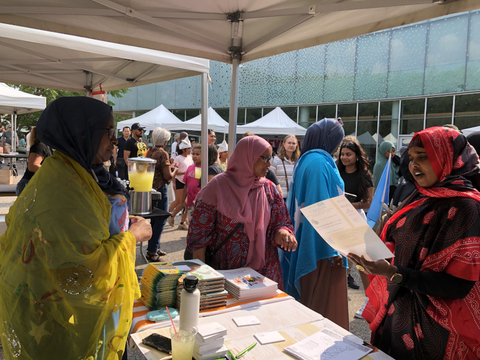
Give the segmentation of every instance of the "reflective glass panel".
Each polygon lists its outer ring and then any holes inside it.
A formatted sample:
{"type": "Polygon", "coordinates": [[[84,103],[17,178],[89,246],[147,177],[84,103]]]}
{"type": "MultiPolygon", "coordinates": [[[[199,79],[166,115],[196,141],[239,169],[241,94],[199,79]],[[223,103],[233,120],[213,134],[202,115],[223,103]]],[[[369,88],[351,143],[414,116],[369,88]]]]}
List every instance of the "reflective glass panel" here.
{"type": "Polygon", "coordinates": [[[435,94],[461,91],[464,89],[467,38],[468,14],[460,16],[446,18],[431,22],[428,37],[428,41],[425,78],[424,94],[435,94]]]}
{"type": "Polygon", "coordinates": [[[358,37],[357,59],[355,83],[355,99],[378,99],[386,97],[389,42],[390,32],[381,32],[364,36],[358,37]]]}
{"type": "Polygon", "coordinates": [[[480,90],[480,11],[471,13],[469,37],[468,42],[468,56],[467,67],[466,86],[465,90],[480,90]]]}
{"type": "Polygon", "coordinates": [[[297,122],[297,107],[282,107],[281,109],[283,110],[292,121],[297,122]]]}
{"type": "Polygon", "coordinates": [[[239,70],[239,94],[239,106],[261,106],[268,105],[267,89],[270,78],[267,73],[269,62],[268,57],[240,64],[239,70]]]}
{"type": "Polygon", "coordinates": [[[348,101],[353,99],[354,77],[355,52],[356,48],[356,38],[329,43],[326,47],[326,66],[325,77],[324,100],[325,102],[348,101]]]}
{"type": "Polygon", "coordinates": [[[390,68],[388,80],[388,97],[398,97],[420,95],[423,93],[423,78],[425,58],[425,53],[427,24],[420,24],[393,30],[390,46],[390,68]]]}
{"type": "Polygon", "coordinates": [[[319,103],[323,101],[323,90],[325,70],[325,45],[321,45],[297,51],[298,52],[297,65],[297,75],[296,100],[298,104],[306,104],[319,103]]]}

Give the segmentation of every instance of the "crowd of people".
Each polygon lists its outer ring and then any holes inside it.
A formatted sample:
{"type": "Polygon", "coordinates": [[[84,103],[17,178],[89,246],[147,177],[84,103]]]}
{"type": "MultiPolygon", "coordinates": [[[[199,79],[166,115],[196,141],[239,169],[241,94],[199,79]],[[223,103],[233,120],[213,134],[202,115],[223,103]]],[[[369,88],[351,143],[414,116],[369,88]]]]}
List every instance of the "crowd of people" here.
{"type": "Polygon", "coordinates": [[[345,136],[342,119],[323,119],[309,127],[303,140],[287,134],[276,154],[269,141],[250,133],[245,134],[228,159],[228,145],[224,140],[216,147],[216,132],[209,130],[207,145],[193,144],[187,133],[176,134],[167,152],[173,134],[162,128],[154,128],[151,139],[154,145],[148,149],[141,123],[123,129],[121,138],[116,137],[111,107],[90,97],[60,98],[48,105],[31,134],[31,145],[27,169],[17,189],[19,196],[6,217],[7,231],[0,238],[0,324],[6,357],[64,359],[66,354],[75,354],[75,358],[120,358],[126,354],[125,345],[132,318],[133,300],[139,297],[139,287],[135,271],[135,242],[148,242],[146,258],[152,262],[160,261],[165,254],[161,249],[161,236],[166,225],[175,226],[175,216],[183,210],[179,229],[188,231],[184,258],[199,258],[217,269],[252,268],[278,283],[278,287],[308,307],[349,330],[347,287],[359,289],[349,272],[354,266],[360,271],[367,300],[362,316],[369,322],[372,333],[372,344],[397,359],[475,359],[480,357],[480,318],[478,314],[480,263],[480,186],[479,133],[467,138],[456,128],[434,127],[418,132],[398,156],[394,144],[386,141],[380,144],[374,167],[355,136],[345,136]],[[344,257],[323,239],[301,212],[302,208],[343,194],[364,219],[386,166],[390,171],[389,187],[392,213],[381,230],[381,238],[396,256],[392,259],[372,261],[354,253],[344,257]],[[152,188],[163,195],[153,206],[172,213],[171,218],[148,221],[138,215],[129,219],[128,209],[129,193],[119,180],[128,178],[128,158],[141,156],[156,160],[152,188]],[[208,184],[201,188],[202,151],[208,151],[208,184]],[[168,185],[173,186],[175,199],[169,202],[168,185]],[[105,165],[108,161],[116,168],[112,173],[105,165]]]}

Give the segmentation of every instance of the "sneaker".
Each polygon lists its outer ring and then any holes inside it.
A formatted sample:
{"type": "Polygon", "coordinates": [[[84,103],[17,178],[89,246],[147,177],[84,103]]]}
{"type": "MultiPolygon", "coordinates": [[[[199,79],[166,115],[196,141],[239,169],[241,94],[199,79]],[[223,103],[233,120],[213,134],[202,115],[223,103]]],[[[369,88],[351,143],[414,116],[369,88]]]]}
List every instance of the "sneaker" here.
{"type": "Polygon", "coordinates": [[[184,223],[181,222],[178,227],[179,230],[188,230],[188,225],[184,223]]]}
{"type": "Polygon", "coordinates": [[[365,301],[359,310],[355,313],[354,318],[359,319],[363,319],[362,315],[365,308],[369,300],[368,296],[365,301]]]}
{"type": "Polygon", "coordinates": [[[169,218],[168,216],[167,223],[172,227],[176,226],[175,225],[175,221],[173,217],[171,215],[169,218]]]}
{"type": "Polygon", "coordinates": [[[356,290],[359,289],[359,285],[356,283],[354,279],[351,275],[352,274],[348,274],[347,279],[348,287],[349,287],[356,290]]]}

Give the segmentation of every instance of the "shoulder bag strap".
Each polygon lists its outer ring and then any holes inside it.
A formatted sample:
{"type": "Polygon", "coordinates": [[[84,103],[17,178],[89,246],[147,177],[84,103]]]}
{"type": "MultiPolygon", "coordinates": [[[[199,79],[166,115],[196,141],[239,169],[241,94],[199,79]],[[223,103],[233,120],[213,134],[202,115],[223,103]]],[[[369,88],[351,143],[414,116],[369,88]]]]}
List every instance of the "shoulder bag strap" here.
{"type": "Polygon", "coordinates": [[[289,183],[287,175],[286,169],[283,158],[282,161],[282,162],[284,170],[285,177],[287,189],[287,193],[289,190],[289,183]]]}
{"type": "Polygon", "coordinates": [[[234,234],[238,229],[242,223],[239,222],[236,226],[218,246],[211,252],[211,256],[215,255],[222,247],[234,234]]]}

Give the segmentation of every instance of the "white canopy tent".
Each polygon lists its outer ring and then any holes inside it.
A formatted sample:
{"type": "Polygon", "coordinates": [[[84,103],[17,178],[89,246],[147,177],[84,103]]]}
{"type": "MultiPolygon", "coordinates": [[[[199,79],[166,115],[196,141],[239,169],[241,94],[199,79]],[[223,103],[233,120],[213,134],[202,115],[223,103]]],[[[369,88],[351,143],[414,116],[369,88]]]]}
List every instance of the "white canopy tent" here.
{"type": "MultiPolygon", "coordinates": [[[[209,69],[209,60],[202,59],[102,41],[5,24],[0,24],[0,80],[9,83],[51,88],[87,93],[100,90],[100,83],[104,91],[115,90],[195,75],[202,75],[202,112],[206,116],[208,100],[207,81],[209,69]]],[[[205,127],[205,142],[207,136],[205,127]]]]}
{"type": "MultiPolygon", "coordinates": [[[[207,128],[220,133],[228,133],[228,123],[220,117],[216,111],[211,107],[209,107],[208,110],[207,128]]],[[[164,127],[170,130],[195,131],[201,131],[202,121],[202,116],[201,114],[193,118],[180,124],[171,124],[164,127]]]]}
{"type": "Polygon", "coordinates": [[[23,114],[43,110],[46,106],[46,98],[41,96],[37,96],[20,91],[9,86],[4,83],[0,83],[0,114],[12,114],[12,148],[14,152],[16,149],[16,116],[19,114],[23,114]]]}
{"type": "MultiPolygon", "coordinates": [[[[243,62],[343,39],[445,15],[476,9],[480,6],[478,0],[320,0],[314,2],[307,0],[265,0],[259,1],[239,0],[183,1],[165,0],[159,1],[139,0],[29,0],[2,0],[0,7],[0,22],[65,33],[187,55],[192,55],[232,63],[230,118],[230,139],[236,139],[238,92],[238,65],[243,62]]],[[[231,142],[229,152],[233,150],[235,144],[231,142]]]]}
{"type": "Polygon", "coordinates": [[[170,111],[163,105],[161,105],[140,116],[125,120],[117,123],[117,130],[123,129],[123,127],[127,126],[131,127],[134,123],[139,123],[148,130],[153,130],[157,127],[167,128],[167,126],[174,125],[180,126],[185,123],[179,119],[170,111]]]}
{"type": "Polygon", "coordinates": [[[245,125],[237,126],[237,130],[242,133],[249,132],[259,135],[289,135],[304,136],[307,129],[299,125],[288,117],[288,115],[279,107],[276,108],[261,118],[251,123],[245,125]]]}

